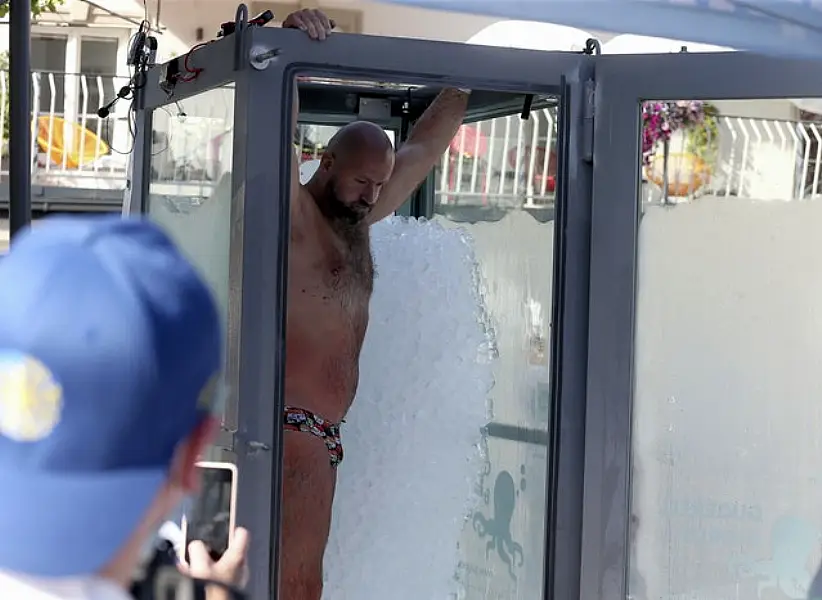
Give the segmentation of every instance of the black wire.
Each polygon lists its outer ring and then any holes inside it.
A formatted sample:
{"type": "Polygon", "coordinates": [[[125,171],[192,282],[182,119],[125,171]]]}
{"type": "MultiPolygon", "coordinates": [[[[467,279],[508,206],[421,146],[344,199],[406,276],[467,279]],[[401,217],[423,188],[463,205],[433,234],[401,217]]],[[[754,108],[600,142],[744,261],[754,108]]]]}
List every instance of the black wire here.
{"type": "MultiPolygon", "coordinates": [[[[139,56],[139,61],[137,65],[129,65],[129,82],[123,89],[128,88],[128,93],[122,93],[122,88],[117,95],[118,99],[130,100],[127,120],[130,142],[130,148],[126,151],[117,150],[111,143],[108,147],[117,154],[127,156],[132,153],[136,144],[136,92],[147,85],[148,55],[142,51],[139,56]]],[[[129,39],[129,52],[136,39],[141,37],[145,39],[151,34],[152,30],[148,17],[148,9],[144,1],[145,17],[136,33],[129,39]]],[[[107,133],[112,137],[111,122],[107,115],[106,120],[107,133]]],[[[160,152],[166,150],[168,146],[160,152]]]]}
{"type": "MultiPolygon", "coordinates": [[[[129,111],[128,121],[129,135],[131,142],[131,147],[126,151],[117,150],[113,145],[109,144],[109,148],[114,152],[120,155],[127,156],[133,152],[136,141],[136,99],[132,99],[129,111]]],[[[165,146],[157,151],[151,152],[151,157],[157,156],[167,151],[170,147],[170,141],[166,140],[165,146]]],[[[171,118],[175,118],[166,106],[158,107],[165,112],[171,118]]],[[[114,135],[111,131],[107,130],[107,133],[114,135]]],[[[107,123],[106,127],[110,127],[110,123],[107,123]]]]}

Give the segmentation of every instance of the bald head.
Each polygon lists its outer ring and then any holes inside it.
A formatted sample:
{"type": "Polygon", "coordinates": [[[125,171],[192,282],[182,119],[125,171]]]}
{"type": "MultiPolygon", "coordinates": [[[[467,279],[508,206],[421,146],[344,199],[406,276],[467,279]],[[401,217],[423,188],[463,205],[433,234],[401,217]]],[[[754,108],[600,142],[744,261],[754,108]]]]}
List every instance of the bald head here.
{"type": "Polygon", "coordinates": [[[333,136],[328,145],[327,151],[339,155],[340,159],[350,158],[355,155],[363,153],[378,157],[394,151],[390,140],[384,130],[376,124],[366,121],[357,121],[344,126],[333,136]]]}
{"type": "Polygon", "coordinates": [[[394,164],[394,151],[391,141],[383,129],[376,124],[365,121],[358,121],[342,127],[331,139],[321,159],[320,166],[308,186],[310,191],[327,217],[356,223],[364,220],[378,199],[380,191],[391,175],[394,164]]]}

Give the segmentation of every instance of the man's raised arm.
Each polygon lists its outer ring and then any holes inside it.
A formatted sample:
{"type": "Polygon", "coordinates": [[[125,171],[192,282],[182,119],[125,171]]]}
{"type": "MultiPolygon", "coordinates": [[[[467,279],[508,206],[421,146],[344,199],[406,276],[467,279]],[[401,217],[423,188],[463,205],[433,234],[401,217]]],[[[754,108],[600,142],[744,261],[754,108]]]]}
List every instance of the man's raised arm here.
{"type": "Polygon", "coordinates": [[[374,223],[391,214],[399,208],[422,182],[443,154],[461,125],[466,111],[470,92],[451,88],[442,91],[422,115],[413,128],[407,140],[397,151],[394,171],[382,190],[378,201],[369,217],[369,222],[374,223]]]}

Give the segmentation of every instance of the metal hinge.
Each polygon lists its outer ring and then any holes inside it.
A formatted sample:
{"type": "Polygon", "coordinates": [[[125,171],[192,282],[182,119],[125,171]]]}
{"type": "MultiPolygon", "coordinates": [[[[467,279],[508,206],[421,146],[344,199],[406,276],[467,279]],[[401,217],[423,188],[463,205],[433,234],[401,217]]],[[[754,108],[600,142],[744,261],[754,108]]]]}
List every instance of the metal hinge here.
{"type": "Polygon", "coordinates": [[[584,87],[584,100],[582,134],[582,159],[587,162],[593,162],[594,144],[595,103],[595,97],[596,85],[593,79],[585,80],[584,87]]]}

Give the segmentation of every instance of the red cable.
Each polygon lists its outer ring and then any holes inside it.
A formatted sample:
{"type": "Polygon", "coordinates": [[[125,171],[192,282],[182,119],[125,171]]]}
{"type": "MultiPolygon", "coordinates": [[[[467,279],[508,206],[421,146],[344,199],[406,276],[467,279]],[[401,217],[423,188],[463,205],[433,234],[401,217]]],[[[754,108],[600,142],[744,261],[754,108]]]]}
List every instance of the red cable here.
{"type": "Polygon", "coordinates": [[[183,66],[188,75],[179,78],[179,82],[190,82],[197,78],[204,69],[197,67],[190,67],[189,61],[192,55],[199,49],[206,46],[209,43],[207,42],[193,46],[185,56],[183,66]]]}

